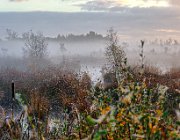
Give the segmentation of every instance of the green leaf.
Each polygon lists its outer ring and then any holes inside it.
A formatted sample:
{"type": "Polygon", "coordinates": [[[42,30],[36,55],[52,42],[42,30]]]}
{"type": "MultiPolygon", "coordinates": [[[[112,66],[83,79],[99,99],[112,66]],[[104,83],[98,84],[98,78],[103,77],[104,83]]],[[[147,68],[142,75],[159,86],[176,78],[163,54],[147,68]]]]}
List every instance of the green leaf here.
{"type": "Polygon", "coordinates": [[[97,131],[94,136],[93,140],[101,140],[101,136],[97,131]]]}
{"type": "Polygon", "coordinates": [[[168,115],[169,114],[168,111],[165,111],[162,116],[164,118],[166,118],[168,115]]]}
{"type": "Polygon", "coordinates": [[[176,124],[180,126],[180,121],[177,121],[176,124]]]}
{"type": "Polygon", "coordinates": [[[107,130],[100,130],[96,132],[94,136],[93,140],[101,140],[101,136],[104,135],[108,134],[107,133],[107,130]]]}
{"type": "Polygon", "coordinates": [[[91,125],[95,125],[96,123],[95,119],[94,119],[90,116],[88,114],[87,118],[87,122],[91,125]]]}
{"type": "Polygon", "coordinates": [[[101,135],[106,135],[107,134],[107,130],[100,130],[97,132],[101,135]]]}
{"type": "Polygon", "coordinates": [[[140,116],[139,120],[142,122],[143,120],[149,116],[149,114],[144,114],[146,115],[140,116]]]}

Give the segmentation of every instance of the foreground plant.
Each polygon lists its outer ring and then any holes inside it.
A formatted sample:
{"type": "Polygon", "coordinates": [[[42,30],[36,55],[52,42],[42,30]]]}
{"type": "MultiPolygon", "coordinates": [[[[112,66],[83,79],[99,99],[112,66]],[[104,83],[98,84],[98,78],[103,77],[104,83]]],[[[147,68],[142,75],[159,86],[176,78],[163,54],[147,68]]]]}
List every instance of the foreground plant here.
{"type": "Polygon", "coordinates": [[[176,139],[180,138],[180,135],[178,129],[179,123],[173,115],[168,112],[167,108],[164,108],[164,104],[166,103],[166,99],[167,87],[161,86],[156,87],[152,89],[147,88],[145,82],[140,84],[141,83],[132,83],[134,82],[123,85],[119,85],[117,91],[119,98],[117,101],[113,101],[112,96],[105,93],[99,98],[97,98],[95,104],[97,105],[97,109],[95,117],[89,114],[86,119],[87,124],[86,125],[87,129],[91,130],[89,136],[85,139],[111,139],[109,140],[116,139],[160,139],[176,139]]]}

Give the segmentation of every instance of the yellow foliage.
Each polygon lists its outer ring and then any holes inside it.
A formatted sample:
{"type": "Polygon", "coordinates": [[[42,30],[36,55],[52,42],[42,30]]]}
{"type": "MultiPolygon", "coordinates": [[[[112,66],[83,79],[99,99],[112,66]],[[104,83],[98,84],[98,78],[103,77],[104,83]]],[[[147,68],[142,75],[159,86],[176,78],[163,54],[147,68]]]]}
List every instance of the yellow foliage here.
{"type": "Polygon", "coordinates": [[[108,112],[110,111],[111,107],[109,106],[103,109],[99,109],[101,110],[101,114],[104,115],[108,112]]]}
{"type": "Polygon", "coordinates": [[[163,113],[162,110],[156,110],[156,112],[158,116],[158,117],[162,116],[163,113]]]}
{"type": "Polygon", "coordinates": [[[130,104],[131,103],[131,99],[133,95],[132,94],[131,92],[130,94],[126,95],[121,101],[123,102],[121,103],[130,104]]]}

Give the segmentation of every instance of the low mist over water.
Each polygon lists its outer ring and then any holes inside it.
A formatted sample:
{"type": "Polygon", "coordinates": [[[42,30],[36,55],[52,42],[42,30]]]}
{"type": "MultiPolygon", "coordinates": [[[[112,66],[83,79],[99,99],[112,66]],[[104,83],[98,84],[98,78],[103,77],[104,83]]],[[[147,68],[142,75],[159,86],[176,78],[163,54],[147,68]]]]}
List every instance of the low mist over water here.
{"type": "MultiPolygon", "coordinates": [[[[75,41],[53,41],[46,39],[47,47],[47,59],[48,59],[55,64],[60,64],[61,62],[66,60],[72,63],[78,64],[81,67],[78,69],[87,71],[91,73],[100,73],[101,68],[107,63],[105,55],[105,51],[107,47],[107,39],[101,40],[89,40],[85,41],[81,40],[75,41]]],[[[170,68],[175,66],[178,67],[179,65],[178,61],[180,58],[180,46],[178,43],[174,44],[173,43],[174,40],[164,40],[164,44],[162,44],[162,39],[160,44],[158,39],[150,41],[146,40],[144,48],[145,58],[146,65],[150,65],[158,67],[164,71],[166,71],[170,68]],[[172,41],[168,44],[167,43],[168,41],[172,41]]],[[[1,67],[7,66],[20,68],[24,66],[22,61],[24,56],[25,40],[19,40],[16,39],[12,40],[0,40],[0,52],[1,62],[0,60],[1,67]]],[[[129,64],[135,65],[139,64],[140,41],[123,42],[120,37],[119,45],[125,50],[128,60],[129,64]]],[[[100,76],[100,74],[97,75],[100,76]]]]}

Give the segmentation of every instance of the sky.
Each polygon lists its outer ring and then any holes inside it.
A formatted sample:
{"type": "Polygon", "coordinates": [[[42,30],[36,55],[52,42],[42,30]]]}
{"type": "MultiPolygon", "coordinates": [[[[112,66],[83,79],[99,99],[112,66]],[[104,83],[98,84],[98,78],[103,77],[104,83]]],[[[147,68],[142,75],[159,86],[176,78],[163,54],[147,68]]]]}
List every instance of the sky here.
{"type": "Polygon", "coordinates": [[[107,11],[120,8],[121,7],[126,7],[130,8],[137,7],[143,8],[156,7],[176,7],[180,4],[180,0],[0,0],[0,11],[4,12],[11,11],[45,11],[64,12],[70,12],[97,11],[107,11]]]}
{"type": "Polygon", "coordinates": [[[129,38],[131,39],[139,36],[140,38],[145,37],[166,37],[164,36],[180,39],[180,0],[0,0],[0,36],[6,32],[4,31],[8,28],[12,29],[18,32],[24,32],[28,30],[41,31],[48,35],[52,35],[72,33],[78,34],[87,32],[91,30],[101,33],[105,34],[108,28],[113,27],[119,32],[120,36],[124,38],[129,38]],[[38,13],[39,11],[47,13],[46,14],[38,13]],[[29,13],[30,12],[36,12],[34,13],[29,13]]]}

